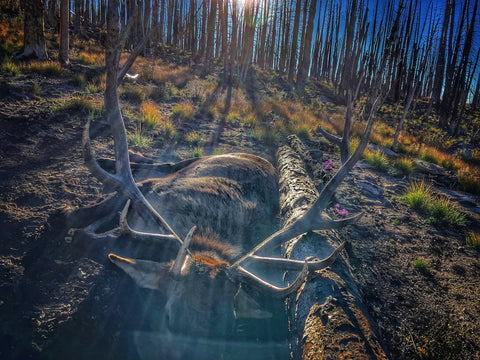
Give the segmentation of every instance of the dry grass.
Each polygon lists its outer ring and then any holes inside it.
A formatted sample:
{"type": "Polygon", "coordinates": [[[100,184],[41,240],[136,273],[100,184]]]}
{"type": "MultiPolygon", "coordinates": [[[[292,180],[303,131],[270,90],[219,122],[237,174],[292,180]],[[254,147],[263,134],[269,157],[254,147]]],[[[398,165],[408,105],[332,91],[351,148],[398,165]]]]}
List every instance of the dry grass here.
{"type": "Polygon", "coordinates": [[[457,177],[460,188],[464,191],[480,195],[480,170],[476,167],[469,167],[467,166],[460,169],[457,174],[457,177]]]}
{"type": "Polygon", "coordinates": [[[78,56],[71,59],[85,65],[90,65],[101,66],[105,64],[105,56],[103,53],[87,52],[83,52],[78,55],[78,56]]]}
{"type": "Polygon", "coordinates": [[[420,155],[422,159],[433,163],[441,166],[449,170],[454,170],[462,168],[467,168],[468,164],[461,160],[436,148],[430,146],[426,146],[423,150],[420,155]]]}
{"type": "Polygon", "coordinates": [[[0,43],[4,45],[4,47],[9,48],[21,48],[23,45],[24,35],[23,28],[23,24],[19,23],[14,23],[10,24],[6,23],[0,23],[0,43]]]}
{"type": "Polygon", "coordinates": [[[32,61],[32,62],[22,65],[21,68],[23,72],[39,74],[49,76],[66,76],[67,72],[58,62],[52,61],[32,61]]]}
{"type": "Polygon", "coordinates": [[[189,102],[183,102],[175,105],[172,109],[172,115],[174,119],[178,119],[182,122],[192,120],[195,114],[195,111],[193,105],[189,102]]]}
{"type": "MultiPolygon", "coordinates": [[[[183,66],[178,66],[174,64],[169,64],[158,61],[153,61],[142,57],[138,57],[129,72],[133,74],[139,73],[143,80],[152,82],[158,84],[162,84],[168,82],[170,82],[176,86],[181,88],[185,87],[187,83],[195,78],[191,68],[183,66]]],[[[121,57],[120,63],[122,66],[130,54],[124,53],[121,57]]]]}
{"type": "Polygon", "coordinates": [[[160,112],[157,106],[152,101],[148,100],[143,102],[140,107],[140,111],[141,115],[142,116],[141,121],[148,126],[153,128],[158,126],[163,120],[160,112]]]}

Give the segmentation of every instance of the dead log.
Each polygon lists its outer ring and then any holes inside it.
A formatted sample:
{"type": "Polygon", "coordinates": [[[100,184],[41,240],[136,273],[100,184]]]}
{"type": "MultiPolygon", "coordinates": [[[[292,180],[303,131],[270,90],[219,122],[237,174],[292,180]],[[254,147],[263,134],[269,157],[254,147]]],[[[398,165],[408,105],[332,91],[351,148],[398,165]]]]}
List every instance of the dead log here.
{"type": "MultiPolygon", "coordinates": [[[[385,352],[378,341],[372,324],[367,313],[347,259],[343,257],[338,259],[331,267],[315,272],[295,296],[291,296],[286,302],[290,333],[294,334],[290,347],[291,359],[387,359],[385,352]]],[[[282,146],[277,153],[277,163],[279,175],[280,210],[284,227],[292,223],[305,212],[318,196],[314,181],[308,174],[303,156],[309,152],[300,146],[298,138],[289,138],[289,144],[293,143],[295,150],[289,145],[282,146]]],[[[299,236],[288,243],[283,248],[284,256],[293,259],[304,259],[312,254],[321,257],[331,252],[334,244],[339,242],[337,233],[333,231],[313,232],[299,236]]]]}

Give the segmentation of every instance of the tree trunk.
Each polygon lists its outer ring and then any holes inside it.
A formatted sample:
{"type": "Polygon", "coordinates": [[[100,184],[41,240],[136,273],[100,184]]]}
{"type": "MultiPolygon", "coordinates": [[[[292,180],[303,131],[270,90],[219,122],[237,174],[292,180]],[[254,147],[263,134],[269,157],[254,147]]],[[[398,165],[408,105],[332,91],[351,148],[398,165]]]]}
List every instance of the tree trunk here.
{"type": "Polygon", "coordinates": [[[295,12],[294,25],[293,29],[292,46],[290,56],[290,60],[288,76],[288,82],[291,83],[293,82],[295,72],[297,68],[297,57],[298,37],[300,18],[301,9],[301,5],[302,1],[301,0],[297,0],[295,12]]]}
{"type": "Polygon", "coordinates": [[[46,60],[47,56],[45,44],[44,31],[44,0],[23,0],[22,2],[25,15],[24,28],[24,45],[23,52],[17,58],[36,58],[42,60],[46,60]]]}
{"type": "Polygon", "coordinates": [[[69,47],[69,16],[70,0],[61,0],[60,5],[60,23],[59,46],[59,60],[63,67],[69,65],[69,57],[68,53],[69,47]]]}
{"type": "MultiPolygon", "coordinates": [[[[318,360],[335,359],[387,359],[384,351],[376,338],[360,293],[354,280],[347,260],[339,258],[331,267],[314,273],[315,278],[308,281],[296,296],[291,296],[287,301],[287,307],[289,326],[293,341],[290,345],[292,359],[314,359],[318,360]]],[[[284,146],[277,152],[278,170],[280,175],[279,184],[281,214],[285,225],[291,224],[308,209],[308,205],[319,196],[312,179],[307,175],[306,160],[311,163],[311,159],[304,158],[302,154],[308,154],[308,150],[294,150],[289,146],[284,146]]],[[[332,251],[332,243],[338,241],[336,233],[326,232],[321,234],[311,233],[300,236],[288,243],[284,250],[286,257],[304,259],[314,253],[320,257],[332,251]]],[[[302,143],[295,137],[291,137],[288,144],[301,149],[302,143]]]]}
{"type": "Polygon", "coordinates": [[[301,55],[301,60],[298,71],[298,82],[297,86],[302,90],[306,80],[309,72],[311,57],[311,45],[312,41],[314,20],[316,13],[316,7],[317,1],[311,0],[309,10],[308,21],[305,34],[305,39],[304,48],[301,55]]]}

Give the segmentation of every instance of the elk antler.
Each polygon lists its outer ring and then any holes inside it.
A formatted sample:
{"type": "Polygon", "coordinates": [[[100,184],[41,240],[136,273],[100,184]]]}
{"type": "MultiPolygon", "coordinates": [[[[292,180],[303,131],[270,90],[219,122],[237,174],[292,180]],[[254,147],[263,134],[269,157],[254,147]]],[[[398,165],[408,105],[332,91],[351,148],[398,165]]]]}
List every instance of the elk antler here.
{"type": "MultiPolygon", "coordinates": [[[[318,198],[303,216],[287,227],[275,233],[266,239],[227,269],[227,274],[231,280],[243,282],[278,296],[285,296],[297,290],[304,282],[309,270],[317,270],[329,265],[334,261],[345,245],[341,245],[329,256],[322,260],[309,260],[301,261],[286,259],[279,259],[264,257],[258,254],[306,232],[321,229],[333,229],[359,219],[359,215],[346,219],[333,221],[322,218],[322,212],[326,207],[336,189],[357,162],[366,147],[373,123],[373,117],[378,97],[371,108],[367,125],[361,140],[354,154],[350,156],[322,190],[318,198]],[[290,285],[284,288],[278,288],[261,279],[247,270],[246,266],[252,262],[264,263],[287,270],[301,270],[295,281],[290,285]]],[[[111,132],[114,138],[115,160],[115,174],[110,173],[103,169],[93,157],[89,133],[90,121],[87,122],[82,139],[85,162],[90,171],[104,184],[114,189],[133,201],[140,209],[141,214],[147,213],[152,215],[156,222],[170,232],[171,236],[167,235],[149,234],[137,232],[131,229],[125,221],[129,203],[122,213],[121,228],[137,237],[161,239],[175,239],[181,245],[171,274],[174,278],[180,276],[183,265],[188,255],[188,248],[194,229],[192,227],[184,242],[148,201],[141,192],[134,180],[130,166],[126,132],[118,101],[118,82],[131,64],[119,70],[120,49],[118,40],[119,26],[118,0],[108,2],[108,11],[106,51],[106,65],[107,75],[105,95],[105,105],[107,109],[111,132]]],[[[130,271],[133,266],[151,268],[151,261],[143,261],[133,262],[110,253],[109,257],[113,262],[130,271]]],[[[160,279],[154,279],[156,283],[161,283],[160,279]]],[[[141,281],[149,280],[142,277],[141,281]]]]}
{"type": "MultiPolygon", "coordinates": [[[[348,174],[359,159],[367,145],[374,121],[374,113],[380,97],[377,97],[373,104],[368,115],[368,121],[363,135],[355,152],[351,155],[337,172],[324,187],[319,196],[306,213],[289,226],[275,233],[266,239],[237,261],[231,267],[230,272],[240,280],[245,278],[246,271],[243,267],[253,263],[262,263],[267,265],[285,270],[298,270],[302,269],[306,266],[309,271],[319,270],[332,264],[344,247],[344,243],[340,244],[328,257],[322,260],[317,259],[303,262],[303,261],[279,258],[272,258],[255,255],[260,252],[265,252],[280,245],[285,242],[309,231],[318,230],[336,229],[343,226],[358,220],[362,215],[361,213],[352,217],[340,220],[331,220],[322,218],[322,212],[327,206],[336,189],[348,174]]],[[[301,278],[302,274],[297,277],[301,278]]]]}

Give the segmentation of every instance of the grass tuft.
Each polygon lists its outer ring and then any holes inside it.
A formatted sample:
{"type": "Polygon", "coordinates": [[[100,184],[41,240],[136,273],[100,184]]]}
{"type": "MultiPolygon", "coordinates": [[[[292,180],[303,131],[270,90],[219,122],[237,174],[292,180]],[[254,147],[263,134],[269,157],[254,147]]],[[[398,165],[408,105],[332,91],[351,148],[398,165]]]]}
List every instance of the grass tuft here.
{"type": "Polygon", "coordinates": [[[406,194],[401,197],[402,200],[413,208],[429,217],[427,222],[436,223],[444,222],[450,225],[461,226],[465,226],[465,217],[451,202],[449,198],[445,196],[434,196],[432,193],[431,185],[426,185],[423,180],[420,182],[412,182],[407,190],[406,194]]]}
{"type": "Polygon", "coordinates": [[[67,72],[58,62],[50,61],[34,61],[22,66],[22,70],[27,73],[39,74],[40,75],[60,77],[65,76],[67,72]]]}
{"type": "Polygon", "coordinates": [[[385,171],[388,167],[388,160],[384,153],[379,149],[373,151],[368,149],[366,149],[363,154],[363,156],[366,162],[376,168],[382,171],[385,171]]]}
{"type": "Polygon", "coordinates": [[[151,101],[146,101],[141,104],[140,108],[140,112],[142,117],[141,119],[142,123],[143,123],[152,128],[158,127],[162,121],[162,117],[160,112],[157,106],[151,101]]]}
{"type": "Polygon", "coordinates": [[[468,233],[466,239],[466,245],[473,248],[478,249],[480,249],[480,233],[476,233],[472,231],[468,233]]]}
{"type": "Polygon", "coordinates": [[[457,179],[459,184],[460,189],[467,192],[480,195],[480,178],[475,176],[473,172],[468,168],[463,168],[458,171],[457,175],[457,179]]]}
{"type": "Polygon", "coordinates": [[[153,145],[153,138],[145,133],[145,131],[139,126],[137,126],[133,132],[128,134],[128,138],[129,144],[132,148],[136,150],[145,149],[150,149],[153,145]]]}
{"type": "Polygon", "coordinates": [[[203,148],[199,147],[193,147],[189,152],[189,157],[191,158],[202,157],[204,153],[204,152],[203,148]]]}
{"type": "Polygon", "coordinates": [[[206,142],[203,136],[197,132],[195,131],[191,131],[193,132],[189,132],[185,137],[185,140],[189,143],[190,143],[194,146],[198,147],[199,146],[203,146],[205,143],[206,142]]]}
{"type": "Polygon", "coordinates": [[[0,73],[4,74],[8,76],[15,76],[19,74],[20,74],[20,68],[14,63],[15,62],[7,61],[0,66],[0,73]]]}
{"type": "Polygon", "coordinates": [[[125,83],[120,90],[120,98],[135,104],[140,104],[145,98],[145,93],[142,87],[135,85],[125,83]]]}
{"type": "Polygon", "coordinates": [[[183,122],[192,120],[195,114],[194,108],[192,104],[188,102],[182,102],[184,103],[179,103],[175,105],[172,109],[172,115],[174,119],[177,119],[183,122]]]}
{"type": "Polygon", "coordinates": [[[414,163],[411,159],[404,157],[395,161],[393,165],[396,169],[400,170],[403,174],[407,176],[411,174],[413,171],[415,167],[414,163]]]}
{"type": "Polygon", "coordinates": [[[431,267],[431,265],[429,261],[425,259],[421,258],[418,258],[414,260],[413,259],[412,263],[416,269],[417,269],[423,273],[428,273],[431,267]]]}

